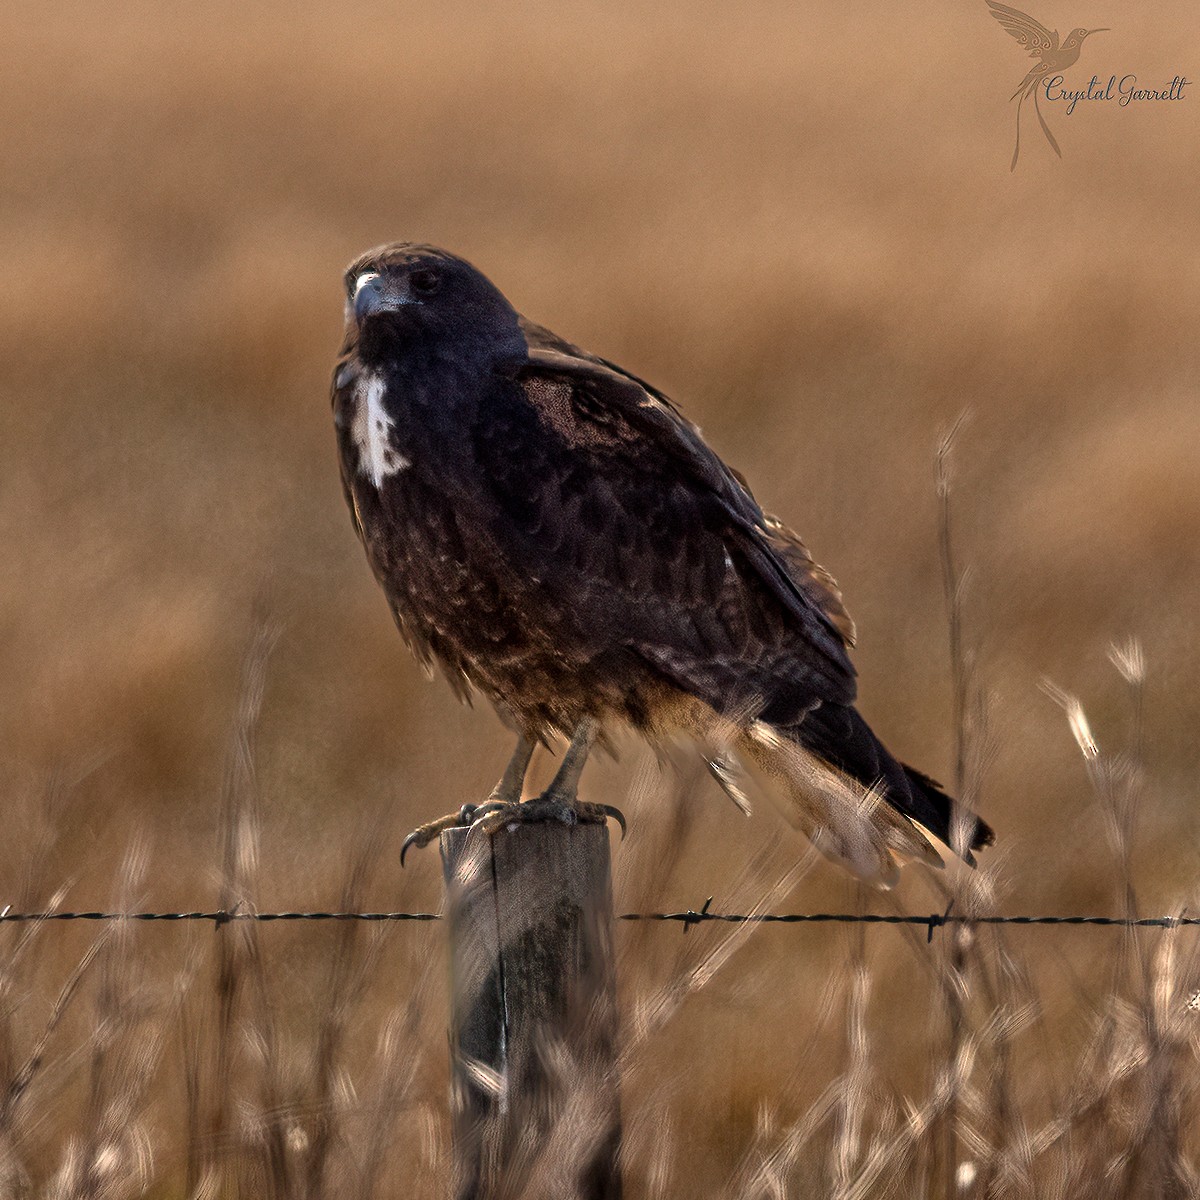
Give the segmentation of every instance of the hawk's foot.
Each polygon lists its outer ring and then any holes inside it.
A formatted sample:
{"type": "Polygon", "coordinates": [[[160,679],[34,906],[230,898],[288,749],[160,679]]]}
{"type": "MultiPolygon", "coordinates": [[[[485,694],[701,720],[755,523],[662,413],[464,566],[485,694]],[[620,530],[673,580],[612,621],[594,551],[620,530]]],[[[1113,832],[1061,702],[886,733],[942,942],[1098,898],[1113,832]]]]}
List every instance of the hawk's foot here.
{"type": "Polygon", "coordinates": [[[595,721],[587,717],[578,724],[559,770],[547,790],[537,798],[522,803],[521,797],[524,778],[533,750],[533,743],[522,735],[505,772],[484,805],[465,805],[458,812],[420,826],[407,836],[401,849],[401,866],[409,847],[425,847],[443,832],[452,828],[478,825],[489,837],[508,825],[553,820],[566,824],[604,824],[611,816],[619,825],[624,839],[627,829],[623,814],[613,806],[581,802],[577,795],[579,778],[595,735],[595,721]]]}
{"type": "Polygon", "coordinates": [[[555,820],[567,825],[584,824],[605,824],[609,818],[617,821],[624,839],[627,827],[623,813],[614,806],[583,802],[576,799],[559,799],[548,793],[521,803],[492,803],[481,806],[477,811],[474,823],[485,833],[492,835],[509,825],[555,820]]]}
{"type": "Polygon", "coordinates": [[[403,869],[406,855],[410,848],[422,849],[448,829],[471,826],[474,822],[481,808],[492,806],[463,805],[456,813],[448,814],[418,827],[407,835],[402,845],[400,856],[400,864],[403,869]]]}
{"type": "Polygon", "coordinates": [[[605,824],[610,817],[620,826],[622,841],[628,830],[623,813],[614,806],[556,799],[548,796],[543,796],[522,802],[493,800],[481,805],[465,805],[458,811],[420,826],[407,835],[402,845],[400,860],[402,868],[409,848],[422,849],[449,829],[477,826],[489,836],[512,824],[557,820],[566,825],[585,824],[605,824]]]}
{"type": "Polygon", "coordinates": [[[533,752],[533,744],[526,736],[521,736],[502,777],[493,789],[486,803],[482,805],[465,805],[456,813],[445,816],[418,827],[405,838],[401,851],[400,861],[403,868],[406,854],[411,847],[423,848],[448,829],[470,826],[481,816],[494,810],[519,803],[521,797],[524,778],[533,752]]]}

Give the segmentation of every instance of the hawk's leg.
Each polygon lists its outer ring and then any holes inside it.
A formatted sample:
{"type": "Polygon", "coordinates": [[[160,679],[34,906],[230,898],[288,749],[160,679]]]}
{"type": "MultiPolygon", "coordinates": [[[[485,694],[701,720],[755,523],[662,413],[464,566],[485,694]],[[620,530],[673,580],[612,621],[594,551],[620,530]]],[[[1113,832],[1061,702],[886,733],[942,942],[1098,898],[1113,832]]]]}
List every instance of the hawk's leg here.
{"type": "Polygon", "coordinates": [[[513,806],[520,802],[525,777],[535,746],[526,736],[521,735],[503,775],[491,792],[487,803],[483,805],[464,805],[458,812],[444,816],[417,828],[406,837],[401,850],[401,866],[410,847],[423,848],[447,829],[471,825],[481,814],[513,806]]]}
{"type": "Polygon", "coordinates": [[[477,818],[481,827],[486,833],[494,833],[508,824],[553,820],[558,820],[566,824],[588,823],[603,824],[610,817],[616,820],[624,833],[626,826],[623,814],[613,806],[587,803],[578,800],[578,784],[597,732],[596,724],[591,718],[584,718],[577,727],[559,768],[550,785],[542,795],[523,803],[491,804],[480,807],[477,818]]]}
{"type": "Polygon", "coordinates": [[[534,750],[534,743],[525,736],[521,734],[513,754],[500,780],[490,794],[489,801],[507,804],[520,803],[525,778],[534,750]]]}

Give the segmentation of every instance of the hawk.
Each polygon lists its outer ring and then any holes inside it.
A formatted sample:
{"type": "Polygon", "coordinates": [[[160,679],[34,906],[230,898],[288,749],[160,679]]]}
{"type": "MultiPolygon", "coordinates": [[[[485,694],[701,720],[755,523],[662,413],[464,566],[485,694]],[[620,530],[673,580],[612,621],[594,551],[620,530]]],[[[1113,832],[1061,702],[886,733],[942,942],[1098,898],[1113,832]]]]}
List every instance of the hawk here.
{"type": "Polygon", "coordinates": [[[723,462],[665,394],[626,370],[583,350],[522,316],[484,275],[459,257],[429,245],[397,243],[370,250],[345,271],[346,336],[333,374],[332,401],[344,489],[356,530],[404,639],[426,668],[438,667],[461,699],[481,692],[518,737],[516,751],[487,804],[421,827],[405,843],[423,845],[454,821],[483,820],[491,830],[522,819],[602,820],[616,811],[578,800],[578,780],[590,748],[621,723],[656,741],[685,732],[699,741],[715,774],[733,792],[735,754],[761,768],[795,820],[820,848],[865,879],[887,886],[907,858],[942,863],[925,832],[970,856],[993,837],[987,824],[952,801],[934,781],[893,758],[854,707],[853,628],[836,585],[793,532],[759,506],[743,477],[723,462]],[[543,796],[521,803],[523,781],[534,746],[558,735],[570,739],[560,769],[543,796]]]}

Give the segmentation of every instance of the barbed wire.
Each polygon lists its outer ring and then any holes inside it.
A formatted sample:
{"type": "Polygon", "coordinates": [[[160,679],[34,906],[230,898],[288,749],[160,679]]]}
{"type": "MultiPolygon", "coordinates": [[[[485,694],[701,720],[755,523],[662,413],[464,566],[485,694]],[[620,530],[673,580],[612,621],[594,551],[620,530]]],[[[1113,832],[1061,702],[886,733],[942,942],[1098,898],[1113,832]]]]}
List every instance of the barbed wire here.
{"type": "Polygon", "coordinates": [[[212,922],[218,926],[237,921],[273,922],[288,921],[366,921],[370,922],[409,921],[425,922],[442,920],[441,914],[420,912],[368,912],[302,911],[259,912],[251,910],[228,910],[165,912],[56,911],[36,912],[13,912],[6,908],[0,911],[0,923],[14,922],[70,921],[212,922]]]}
{"type": "MultiPolygon", "coordinates": [[[[685,933],[693,926],[709,922],[770,924],[820,924],[824,923],[920,926],[927,929],[930,941],[935,930],[947,925],[1086,926],[1117,928],[1174,928],[1200,925],[1200,916],[1119,917],[1095,915],[954,914],[950,908],[941,913],[921,914],[834,913],[724,913],[711,911],[711,896],[699,910],[617,914],[617,920],[635,922],[671,922],[683,924],[685,933]]],[[[0,910],[0,924],[61,921],[212,922],[217,928],[236,921],[250,921],[263,923],[300,921],[431,922],[442,920],[442,914],[429,912],[307,911],[202,910],[173,912],[54,911],[14,912],[7,906],[0,910]]]]}

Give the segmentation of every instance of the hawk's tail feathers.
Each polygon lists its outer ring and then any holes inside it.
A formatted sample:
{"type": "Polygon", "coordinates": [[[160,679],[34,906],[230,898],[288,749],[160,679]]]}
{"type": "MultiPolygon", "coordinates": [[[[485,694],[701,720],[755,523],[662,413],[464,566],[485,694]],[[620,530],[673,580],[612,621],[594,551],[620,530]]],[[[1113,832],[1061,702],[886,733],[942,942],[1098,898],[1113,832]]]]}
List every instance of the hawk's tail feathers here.
{"type": "MultiPolygon", "coordinates": [[[[990,825],[971,810],[948,795],[937,781],[905,763],[900,763],[911,793],[922,797],[923,801],[938,813],[938,828],[929,827],[936,836],[971,865],[975,865],[974,851],[993,845],[994,832],[990,825]]],[[[913,817],[923,824],[919,816],[913,817]]]]}
{"type": "Polygon", "coordinates": [[[895,885],[901,864],[915,859],[940,869],[943,859],[925,835],[926,830],[947,845],[963,846],[966,861],[973,862],[972,850],[991,843],[992,831],[982,820],[952,801],[933,780],[893,759],[853,708],[823,704],[797,726],[776,727],[757,720],[738,738],[740,752],[779,785],[766,790],[775,798],[788,800],[783,814],[808,835],[817,847],[866,882],[885,888],[895,885]]]}
{"type": "Polygon", "coordinates": [[[937,868],[942,865],[940,857],[918,828],[887,804],[882,788],[866,787],[825,763],[779,729],[756,721],[738,741],[743,756],[769,777],[774,785],[763,789],[779,804],[784,816],[808,836],[816,847],[863,881],[885,889],[895,885],[902,863],[915,858],[937,868]]]}

